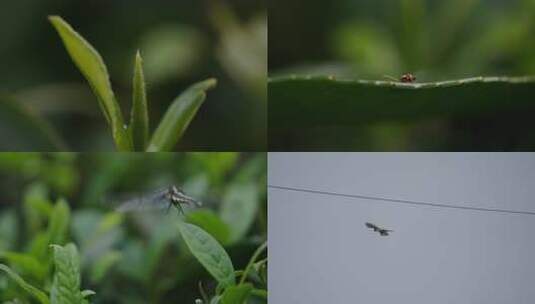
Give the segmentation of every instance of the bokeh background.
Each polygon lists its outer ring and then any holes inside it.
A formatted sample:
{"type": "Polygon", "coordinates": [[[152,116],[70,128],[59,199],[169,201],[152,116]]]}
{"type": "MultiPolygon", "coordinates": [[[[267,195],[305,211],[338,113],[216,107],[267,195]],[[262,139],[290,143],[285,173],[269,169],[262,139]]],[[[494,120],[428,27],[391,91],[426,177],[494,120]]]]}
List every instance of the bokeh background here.
{"type": "MultiPolygon", "coordinates": [[[[494,1],[468,0],[439,1],[435,0],[410,0],[380,1],[362,0],[316,1],[294,0],[290,1],[274,0],[269,2],[269,77],[292,75],[332,75],[338,78],[384,80],[383,75],[397,77],[406,72],[415,74],[419,82],[437,81],[479,76],[522,76],[535,74],[535,0],[494,1]]],[[[333,126],[328,128],[270,133],[270,144],[288,149],[313,147],[317,150],[524,150],[535,148],[535,139],[530,135],[532,127],[530,115],[519,111],[498,112],[461,119],[443,119],[434,117],[413,122],[388,121],[351,128],[333,126]]],[[[471,102],[468,95],[465,102],[471,102]]],[[[535,99],[532,95],[524,98],[535,99]]]]}
{"type": "MultiPolygon", "coordinates": [[[[81,255],[82,288],[96,291],[90,303],[194,303],[195,299],[200,298],[199,282],[209,295],[214,295],[215,281],[190,253],[179,236],[176,224],[178,217],[174,208],[167,214],[162,210],[119,213],[114,210],[123,199],[135,197],[172,184],[182,187],[185,193],[204,202],[201,209],[186,208],[187,220],[210,232],[225,247],[236,270],[243,269],[258,246],[267,239],[266,192],[266,153],[83,153],[79,154],[63,153],[44,154],[34,153],[0,153],[0,263],[7,264],[26,280],[39,288],[45,288],[51,284],[47,269],[39,271],[25,259],[14,257],[13,253],[39,258],[40,264],[48,266],[48,246],[40,253],[41,241],[52,230],[64,237],[54,242],[64,243],[75,242],[81,255]],[[66,202],[70,210],[59,224],[52,219],[58,201],[66,202]],[[242,206],[229,213],[228,206],[242,206]]],[[[0,302],[18,298],[23,303],[31,303],[30,296],[2,272],[0,276],[0,302]]],[[[252,299],[250,303],[266,303],[252,299]]]]}
{"type": "Polygon", "coordinates": [[[209,92],[207,98],[176,150],[243,151],[262,151],[266,146],[265,134],[266,130],[267,16],[265,1],[245,1],[241,0],[211,1],[183,0],[179,1],[115,0],[68,1],[64,0],[23,0],[19,1],[1,1],[0,6],[0,90],[2,118],[0,125],[0,150],[34,151],[39,144],[32,141],[34,128],[51,130],[52,136],[63,141],[71,151],[92,151],[113,150],[113,145],[107,124],[85,80],[70,59],[59,37],[47,19],[48,15],[54,14],[62,16],[98,50],[108,67],[113,87],[126,117],[130,110],[134,58],[136,50],[140,50],[144,60],[152,130],[176,96],[193,83],[212,77],[218,78],[219,83],[216,89],[209,92]],[[28,112],[38,120],[20,119],[20,111],[28,112]]]}

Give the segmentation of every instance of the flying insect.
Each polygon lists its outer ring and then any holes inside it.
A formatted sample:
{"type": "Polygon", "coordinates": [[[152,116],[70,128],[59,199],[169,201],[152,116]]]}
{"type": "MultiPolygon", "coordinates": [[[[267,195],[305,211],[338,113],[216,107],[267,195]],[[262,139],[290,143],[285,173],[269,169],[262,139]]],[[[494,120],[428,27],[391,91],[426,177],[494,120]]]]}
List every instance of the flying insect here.
{"type": "Polygon", "coordinates": [[[203,206],[201,202],[185,194],[183,190],[175,186],[169,186],[169,187],[147,195],[141,196],[122,202],[116,210],[120,212],[136,211],[140,211],[154,209],[166,209],[167,214],[171,207],[175,207],[178,211],[179,214],[184,214],[182,204],[186,204],[198,207],[203,206]]]}
{"type": "Polygon", "coordinates": [[[374,232],[378,232],[381,236],[388,236],[390,232],[393,232],[393,230],[390,230],[382,228],[379,227],[374,224],[367,222],[365,224],[366,227],[374,230],[374,232]]]}

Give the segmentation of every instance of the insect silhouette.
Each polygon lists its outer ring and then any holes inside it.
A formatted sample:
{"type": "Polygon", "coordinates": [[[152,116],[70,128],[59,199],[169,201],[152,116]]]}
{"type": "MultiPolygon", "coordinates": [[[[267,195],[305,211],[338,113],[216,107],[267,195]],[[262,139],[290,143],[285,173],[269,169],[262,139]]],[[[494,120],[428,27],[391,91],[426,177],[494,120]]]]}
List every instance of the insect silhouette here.
{"type": "Polygon", "coordinates": [[[154,209],[166,209],[167,214],[171,207],[175,207],[178,211],[179,214],[185,214],[181,204],[188,204],[188,205],[200,207],[203,203],[187,195],[179,188],[175,186],[171,186],[167,188],[159,190],[147,195],[136,197],[123,202],[119,206],[116,210],[121,212],[136,211],[140,211],[154,209]]]}
{"type": "Polygon", "coordinates": [[[384,75],[384,77],[388,79],[393,81],[407,83],[411,83],[416,81],[416,77],[413,74],[409,73],[405,73],[398,79],[388,75],[384,75]]]}
{"type": "Polygon", "coordinates": [[[415,81],[416,81],[416,77],[412,74],[408,73],[401,75],[400,81],[406,83],[411,83],[415,81]]]}
{"type": "Polygon", "coordinates": [[[393,230],[390,230],[382,228],[379,227],[374,224],[367,222],[366,221],[365,226],[368,228],[370,228],[374,230],[374,232],[378,232],[381,236],[388,236],[390,232],[393,232],[393,230]]]}

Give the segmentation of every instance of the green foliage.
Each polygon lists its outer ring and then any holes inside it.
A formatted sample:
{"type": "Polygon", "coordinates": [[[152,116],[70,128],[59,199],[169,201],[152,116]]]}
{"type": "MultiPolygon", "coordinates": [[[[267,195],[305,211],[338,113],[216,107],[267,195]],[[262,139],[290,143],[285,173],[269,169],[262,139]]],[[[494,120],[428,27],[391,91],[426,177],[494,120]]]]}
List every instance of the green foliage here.
{"type": "Polygon", "coordinates": [[[243,238],[252,224],[257,213],[257,209],[258,195],[257,186],[253,184],[240,183],[232,185],[228,188],[224,196],[220,214],[223,221],[229,225],[230,231],[230,243],[233,243],[243,238]]]}
{"type": "Polygon", "coordinates": [[[99,102],[101,108],[107,121],[111,125],[113,137],[117,147],[121,151],[127,151],[132,150],[131,142],[124,127],[125,125],[120,108],[116,100],[115,95],[111,87],[110,78],[106,66],[99,53],[79,34],[66,22],[60,17],[52,15],[49,19],[59,33],[68,52],[72,59],[89,83],[99,102]]]}
{"type": "Polygon", "coordinates": [[[0,265],[0,270],[1,270],[8,274],[9,277],[13,280],[22,288],[27,292],[37,299],[42,304],[46,304],[50,303],[45,293],[37,288],[29,284],[17,274],[11,270],[8,266],[1,264],[0,265]]]}
{"type": "Polygon", "coordinates": [[[187,214],[187,221],[198,226],[207,232],[211,235],[220,243],[225,245],[229,243],[230,237],[230,228],[216,213],[211,210],[205,209],[206,210],[200,209],[187,214]]]}
{"type": "Polygon", "coordinates": [[[66,22],[61,17],[53,16],[48,18],[59,34],[70,56],[89,84],[97,98],[102,111],[111,128],[113,138],[118,151],[144,151],[146,147],[149,152],[169,151],[176,145],[206,98],[206,91],[216,86],[217,81],[213,78],[193,85],[179,96],[172,104],[161,121],[147,147],[147,143],[149,135],[148,112],[148,106],[145,89],[145,81],[143,72],[141,54],[137,53],[134,66],[133,91],[133,98],[130,125],[128,127],[123,118],[121,110],[111,86],[108,70],[100,54],[79,34],[66,22]]]}
{"type": "MultiPolygon", "coordinates": [[[[53,277],[53,281],[49,296],[41,289],[35,287],[28,283],[21,277],[6,265],[0,264],[0,270],[4,271],[16,283],[29,294],[37,299],[41,304],[57,304],[88,303],[84,298],[95,294],[92,290],[80,291],[80,279],[79,258],[77,249],[74,244],[69,244],[64,247],[57,245],[51,245],[54,251],[54,260],[55,269],[53,277]]],[[[37,266],[32,263],[32,268],[36,271],[37,266]]],[[[13,263],[13,259],[9,261],[13,264],[21,264],[19,263],[13,263]]]]}
{"type": "Polygon", "coordinates": [[[184,240],[191,252],[214,278],[224,287],[234,286],[235,282],[234,267],[230,258],[221,245],[209,234],[200,228],[194,225],[182,222],[179,225],[179,229],[184,240]]]}
{"type": "Polygon", "coordinates": [[[54,260],[55,270],[52,287],[50,292],[51,304],[62,304],[83,303],[83,296],[80,290],[81,281],[80,280],[79,258],[77,249],[74,244],[69,244],[64,247],[56,245],[52,245],[54,252],[54,260]]]}
{"type": "Polygon", "coordinates": [[[273,128],[288,128],[345,125],[360,125],[371,122],[428,119],[434,117],[463,117],[473,115],[479,115],[489,112],[526,109],[530,107],[531,99],[527,97],[535,94],[535,79],[531,77],[482,77],[430,83],[406,83],[386,81],[349,80],[338,80],[327,77],[296,77],[277,78],[270,80],[270,123],[273,128]]]}
{"type": "Polygon", "coordinates": [[[21,273],[29,276],[38,281],[43,281],[47,275],[48,269],[47,265],[43,263],[32,255],[24,253],[10,252],[0,252],[0,258],[8,262],[13,268],[17,269],[21,273]]]}
{"type": "Polygon", "coordinates": [[[85,303],[87,296],[94,294],[92,298],[95,302],[132,303],[156,303],[191,302],[202,297],[204,303],[250,303],[266,303],[267,285],[265,270],[267,259],[260,260],[259,252],[254,252],[260,241],[266,239],[265,220],[265,194],[258,189],[265,188],[266,155],[229,153],[147,154],[69,154],[64,156],[31,153],[24,155],[0,154],[0,177],[9,176],[0,180],[0,198],[22,190],[22,203],[0,207],[0,262],[6,265],[0,273],[0,294],[0,302],[13,301],[29,302],[34,295],[29,290],[43,293],[48,301],[55,303],[85,303]],[[125,214],[113,211],[115,198],[121,200],[122,194],[138,194],[160,187],[162,183],[182,185],[186,193],[204,202],[202,209],[184,206],[184,220],[174,212],[134,212],[125,214]],[[46,177],[46,169],[55,166],[70,168],[70,176],[79,182],[64,183],[59,188],[46,177]],[[237,210],[242,217],[233,218],[239,223],[227,223],[232,209],[226,204],[241,206],[247,210],[237,210]],[[7,272],[14,273],[24,287],[15,281],[2,277],[7,272]],[[83,282],[90,284],[97,293],[83,291],[83,282]],[[49,197],[61,197],[59,193],[67,193],[64,199],[60,198],[53,202],[49,197]],[[17,181],[24,186],[14,187],[8,181],[17,181]],[[197,291],[199,284],[208,288],[197,291]]]}
{"type": "Polygon", "coordinates": [[[145,83],[145,79],[143,71],[142,60],[139,50],[136,55],[133,85],[133,102],[131,116],[130,127],[129,127],[135,150],[140,151],[144,151],[148,142],[149,134],[149,122],[145,83]]]}
{"type": "Polygon", "coordinates": [[[52,126],[47,121],[43,119],[26,106],[20,103],[14,98],[0,93],[0,129],[10,140],[0,144],[0,151],[26,151],[35,149],[46,151],[61,151],[66,149],[65,144],[52,126]]]}
{"type": "Polygon", "coordinates": [[[249,283],[237,286],[232,286],[226,289],[221,298],[221,304],[237,304],[244,303],[249,297],[253,289],[253,285],[249,283]]]}
{"type": "Polygon", "coordinates": [[[48,243],[53,244],[64,244],[68,230],[69,225],[70,221],[70,210],[65,200],[59,200],[56,204],[50,216],[50,222],[48,230],[48,243]]]}
{"type": "Polygon", "coordinates": [[[217,82],[215,79],[209,79],[193,85],[176,98],[173,102],[155,131],[147,149],[148,152],[158,152],[170,150],[180,139],[204,101],[206,97],[206,91],[216,86],[217,82]]]}
{"type": "Polygon", "coordinates": [[[454,0],[446,2],[427,0],[409,0],[377,2],[342,0],[315,6],[304,0],[294,0],[291,8],[307,5],[307,13],[296,20],[291,9],[281,1],[276,2],[269,8],[273,16],[270,20],[269,62],[270,66],[268,126],[270,150],[315,151],[481,151],[532,151],[535,143],[530,131],[533,125],[529,113],[535,109],[529,102],[534,96],[533,83],[515,84],[509,82],[522,81],[522,77],[500,77],[505,76],[530,76],[535,74],[533,33],[535,12],[533,1],[515,1],[503,2],[472,0],[454,0]],[[417,79],[415,84],[384,82],[383,75],[393,75],[397,79],[405,73],[412,73],[417,79]]]}

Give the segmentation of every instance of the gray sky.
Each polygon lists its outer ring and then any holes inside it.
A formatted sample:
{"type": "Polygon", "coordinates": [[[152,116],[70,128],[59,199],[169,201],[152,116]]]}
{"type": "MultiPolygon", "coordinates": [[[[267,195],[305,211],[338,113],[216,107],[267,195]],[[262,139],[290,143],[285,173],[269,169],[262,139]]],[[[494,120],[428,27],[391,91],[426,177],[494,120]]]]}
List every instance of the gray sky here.
{"type": "MultiPolygon", "coordinates": [[[[369,304],[394,303],[479,303],[484,304],[503,303],[528,304],[535,303],[535,216],[507,214],[393,204],[366,200],[269,189],[269,271],[270,303],[280,304],[305,303],[365,303],[369,304]],[[363,226],[367,220],[396,231],[388,237],[382,237],[363,226]]],[[[507,153],[269,153],[269,184],[345,193],[493,208],[535,211],[535,154],[507,153]]]]}

